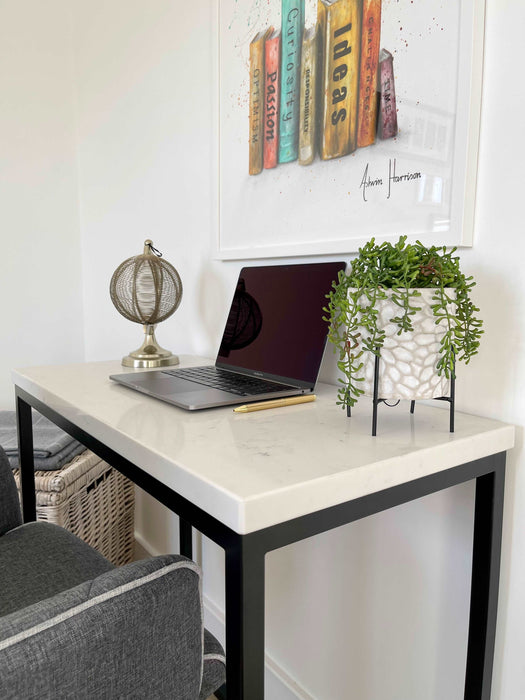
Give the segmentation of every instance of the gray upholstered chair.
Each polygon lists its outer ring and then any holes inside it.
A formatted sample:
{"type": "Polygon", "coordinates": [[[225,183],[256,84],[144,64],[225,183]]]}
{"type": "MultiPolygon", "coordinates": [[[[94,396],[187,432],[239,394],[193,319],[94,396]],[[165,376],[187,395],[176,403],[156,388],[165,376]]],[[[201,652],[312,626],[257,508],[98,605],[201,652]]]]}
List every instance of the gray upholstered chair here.
{"type": "Polygon", "coordinates": [[[63,528],[44,522],[22,524],[15,482],[4,452],[0,447],[0,699],[8,700],[92,698],[112,700],[134,698],[140,699],[203,700],[221,686],[225,679],[224,653],[218,642],[203,628],[200,572],[196,564],[180,556],[161,556],[116,568],[97,552],[63,528]]]}

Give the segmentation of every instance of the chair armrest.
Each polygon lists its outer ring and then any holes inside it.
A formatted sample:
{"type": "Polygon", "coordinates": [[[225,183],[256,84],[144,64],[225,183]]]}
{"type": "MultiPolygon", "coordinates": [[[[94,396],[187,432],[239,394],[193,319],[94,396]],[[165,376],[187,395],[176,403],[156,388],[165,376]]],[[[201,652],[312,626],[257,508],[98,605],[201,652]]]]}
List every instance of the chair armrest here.
{"type": "Polygon", "coordinates": [[[175,698],[190,700],[199,697],[202,674],[203,633],[200,570],[197,565],[181,556],[168,555],[134,563],[115,569],[43,601],[0,618],[0,695],[3,699],[60,698],[175,698]]]}
{"type": "Polygon", "coordinates": [[[6,532],[16,527],[22,523],[21,512],[15,480],[7,457],[2,447],[0,445],[0,536],[6,532]]]}

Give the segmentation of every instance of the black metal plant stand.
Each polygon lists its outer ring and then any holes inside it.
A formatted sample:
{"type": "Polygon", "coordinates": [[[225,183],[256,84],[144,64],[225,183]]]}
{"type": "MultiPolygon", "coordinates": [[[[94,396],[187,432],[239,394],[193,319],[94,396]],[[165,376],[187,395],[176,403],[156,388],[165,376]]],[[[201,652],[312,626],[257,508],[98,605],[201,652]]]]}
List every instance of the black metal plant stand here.
{"type": "MultiPolygon", "coordinates": [[[[388,403],[388,399],[380,398],[378,394],[379,388],[379,370],[380,356],[375,354],[374,373],[373,406],[372,425],[372,436],[377,436],[377,430],[378,405],[383,402],[389,407],[393,407],[399,405],[400,399],[393,404],[388,403]]],[[[433,400],[447,401],[450,405],[449,418],[449,429],[452,434],[454,431],[455,393],[455,363],[454,361],[450,382],[450,396],[435,397],[433,400]]],[[[412,400],[410,404],[410,413],[414,414],[416,401],[412,400]]],[[[351,418],[351,407],[347,403],[347,416],[351,418]]]]}

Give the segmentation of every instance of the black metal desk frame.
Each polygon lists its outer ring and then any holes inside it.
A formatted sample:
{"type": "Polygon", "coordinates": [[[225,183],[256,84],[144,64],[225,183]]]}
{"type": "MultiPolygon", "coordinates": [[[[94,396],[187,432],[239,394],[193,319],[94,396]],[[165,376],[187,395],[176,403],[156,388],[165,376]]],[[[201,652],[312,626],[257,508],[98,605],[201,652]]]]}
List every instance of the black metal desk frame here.
{"type": "Polygon", "coordinates": [[[295,542],[472,479],[476,479],[471,595],[464,700],[490,700],[496,626],[505,472],[505,453],[500,453],[467,463],[251,533],[243,535],[237,533],[189,501],[22,389],[16,387],[17,420],[19,436],[24,522],[36,519],[31,406],[44,415],[178,515],[180,519],[180,549],[182,554],[192,557],[192,526],[197,529],[225,550],[227,692],[224,686],[217,695],[228,700],[264,700],[264,578],[266,553],[295,542]]]}

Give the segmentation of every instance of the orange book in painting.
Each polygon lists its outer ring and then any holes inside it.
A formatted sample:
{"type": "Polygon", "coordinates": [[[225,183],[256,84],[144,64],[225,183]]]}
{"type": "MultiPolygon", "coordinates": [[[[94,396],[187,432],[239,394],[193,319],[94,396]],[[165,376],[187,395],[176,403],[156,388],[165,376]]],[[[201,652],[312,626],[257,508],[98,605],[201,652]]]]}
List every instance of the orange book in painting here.
{"type": "Polygon", "coordinates": [[[377,100],[378,70],[381,24],[381,0],[363,0],[360,69],[357,138],[357,147],[370,146],[375,140],[377,121],[377,100]]]}
{"type": "Polygon", "coordinates": [[[322,84],[320,128],[320,155],[322,159],[329,159],[343,156],[354,151],[357,146],[357,124],[359,63],[361,39],[361,10],[362,0],[318,0],[318,22],[324,47],[320,79],[322,84]]]}
{"type": "Polygon", "coordinates": [[[249,175],[255,175],[260,173],[263,167],[263,131],[264,109],[264,48],[266,39],[274,29],[270,28],[256,34],[250,45],[250,86],[249,109],[249,175]]]}
{"type": "Polygon", "coordinates": [[[279,106],[280,88],[280,58],[281,36],[280,30],[276,30],[265,42],[265,76],[264,99],[264,156],[263,163],[265,168],[275,168],[278,161],[279,106]]]}

